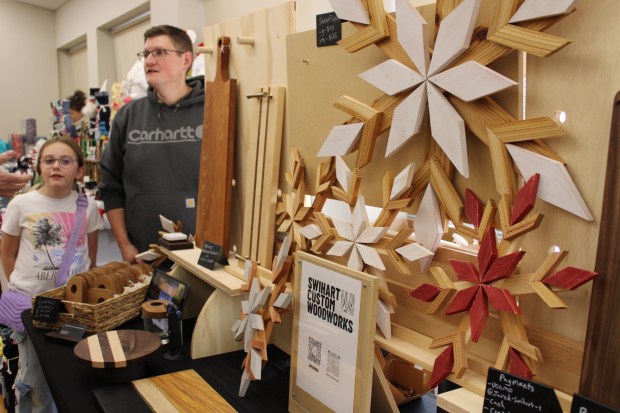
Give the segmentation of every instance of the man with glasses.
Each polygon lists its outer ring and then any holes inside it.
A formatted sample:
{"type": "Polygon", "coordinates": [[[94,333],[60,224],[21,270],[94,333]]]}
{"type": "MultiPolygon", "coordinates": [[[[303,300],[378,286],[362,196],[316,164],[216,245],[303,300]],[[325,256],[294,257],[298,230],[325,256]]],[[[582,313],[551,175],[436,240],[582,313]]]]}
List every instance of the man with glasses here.
{"type": "Polygon", "coordinates": [[[145,44],[138,56],[143,63],[149,89],[146,97],[134,101],[121,108],[117,113],[112,124],[109,143],[105,149],[100,163],[101,181],[99,187],[110,224],[124,261],[136,262],[135,254],[147,250],[150,243],[155,243],[160,229],[159,214],[174,220],[181,220],[184,232],[193,234],[196,220],[196,202],[199,177],[204,101],[204,81],[203,77],[186,79],[193,62],[192,42],[186,32],[173,26],[165,25],[150,28],[144,33],[145,44]]]}

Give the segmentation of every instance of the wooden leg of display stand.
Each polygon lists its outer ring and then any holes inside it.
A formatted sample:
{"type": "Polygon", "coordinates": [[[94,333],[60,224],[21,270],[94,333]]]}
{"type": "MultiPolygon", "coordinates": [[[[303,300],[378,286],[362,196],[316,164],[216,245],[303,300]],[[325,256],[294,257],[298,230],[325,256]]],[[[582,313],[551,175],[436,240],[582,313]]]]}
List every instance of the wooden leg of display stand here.
{"type": "Polygon", "coordinates": [[[242,349],[244,343],[235,341],[230,328],[239,317],[241,302],[247,295],[232,296],[221,290],[215,288],[180,266],[176,266],[169,275],[191,284],[190,293],[182,315],[184,319],[197,318],[196,324],[194,328],[190,350],[190,357],[194,359],[242,349]]]}
{"type": "Polygon", "coordinates": [[[235,341],[230,327],[238,320],[242,300],[247,299],[245,295],[235,296],[231,296],[221,291],[216,289],[210,296],[204,306],[197,319],[192,338],[190,353],[190,357],[194,359],[239,350],[243,348],[243,341],[235,341]]]}
{"type": "Polygon", "coordinates": [[[371,412],[376,413],[386,413],[388,412],[393,413],[400,412],[389,386],[389,385],[377,356],[376,354],[374,358],[373,369],[372,396],[371,399],[371,412]]]}

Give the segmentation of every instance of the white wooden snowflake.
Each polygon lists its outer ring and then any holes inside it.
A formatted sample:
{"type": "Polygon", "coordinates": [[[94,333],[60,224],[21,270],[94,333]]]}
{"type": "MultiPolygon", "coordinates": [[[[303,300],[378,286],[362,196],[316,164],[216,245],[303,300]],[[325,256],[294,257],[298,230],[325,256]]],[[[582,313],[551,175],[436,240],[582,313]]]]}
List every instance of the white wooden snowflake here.
{"type": "Polygon", "coordinates": [[[347,222],[335,219],[332,219],[338,235],[345,239],[336,241],[332,247],[328,250],[327,255],[338,256],[343,256],[349,253],[348,267],[360,271],[362,270],[365,264],[384,271],[385,267],[376,249],[369,244],[375,244],[384,236],[388,229],[383,227],[374,227],[370,226],[365,204],[364,197],[360,195],[352,212],[352,218],[351,222],[347,222]]]}
{"type": "MultiPolygon", "coordinates": [[[[249,368],[254,379],[261,380],[262,362],[262,353],[260,348],[256,348],[252,346],[252,342],[255,338],[255,335],[264,332],[265,328],[262,311],[271,292],[271,285],[261,289],[258,277],[252,279],[248,300],[242,301],[241,318],[234,323],[231,329],[234,333],[235,340],[244,340],[244,351],[249,354],[249,361],[246,357],[246,363],[249,363],[249,368]]],[[[247,369],[243,373],[241,381],[239,396],[244,397],[248,387],[250,379],[247,369]]],[[[248,267],[246,263],[246,276],[248,276],[248,267]]]]}
{"type": "Polygon", "coordinates": [[[441,23],[436,41],[432,58],[429,58],[429,42],[426,33],[426,22],[416,9],[406,0],[396,0],[397,33],[400,44],[418,69],[419,73],[399,62],[391,59],[361,74],[362,78],[389,95],[393,95],[410,89],[415,88],[395,109],[386,151],[386,157],[390,156],[412,137],[420,131],[426,105],[428,101],[432,136],[462,175],[468,178],[469,174],[464,120],[443,95],[443,89],[465,101],[471,101],[500,91],[517,84],[517,83],[474,61],[470,61],[446,70],[443,70],[469,47],[481,0],[466,0],[449,14],[441,23]]]}

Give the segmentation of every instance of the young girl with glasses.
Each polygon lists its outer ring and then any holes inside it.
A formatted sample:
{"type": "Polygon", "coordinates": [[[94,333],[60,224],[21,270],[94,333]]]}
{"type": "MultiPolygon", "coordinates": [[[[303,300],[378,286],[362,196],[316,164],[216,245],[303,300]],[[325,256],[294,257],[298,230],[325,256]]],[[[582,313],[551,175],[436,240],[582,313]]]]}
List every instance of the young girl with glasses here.
{"type": "MultiPolygon", "coordinates": [[[[8,205],[2,226],[1,255],[4,272],[9,282],[9,288],[32,296],[56,288],[55,281],[76,218],[77,182],[84,174],[84,157],[80,147],[68,136],[50,138],[41,148],[35,169],[44,183],[35,190],[16,196],[8,205]]],[[[15,386],[19,412],[56,412],[57,410],[43,374],[35,350],[26,334],[15,330],[12,337],[18,343],[19,355],[19,367],[15,386]]],[[[68,277],[95,267],[96,261],[98,232],[104,224],[94,201],[89,199],[86,209],[86,222],[78,238],[68,273],[68,277]]]]}

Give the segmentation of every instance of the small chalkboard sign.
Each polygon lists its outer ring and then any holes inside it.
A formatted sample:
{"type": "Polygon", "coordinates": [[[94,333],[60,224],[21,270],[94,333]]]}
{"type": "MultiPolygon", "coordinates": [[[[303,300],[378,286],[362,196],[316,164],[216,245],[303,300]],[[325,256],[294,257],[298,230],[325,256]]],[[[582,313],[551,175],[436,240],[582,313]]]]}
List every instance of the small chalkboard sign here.
{"type": "Polygon", "coordinates": [[[484,403],[483,408],[483,412],[503,413],[528,413],[532,412],[541,413],[563,413],[554,390],[551,387],[522,378],[493,368],[489,368],[487,378],[484,403]]]}
{"type": "Polygon", "coordinates": [[[320,14],[316,16],[316,37],[317,47],[321,47],[335,45],[342,37],[342,21],[337,16],[335,12],[329,12],[331,13],[320,14]]]}
{"type": "Polygon", "coordinates": [[[32,319],[37,320],[43,322],[52,323],[57,320],[60,307],[61,303],[61,300],[53,298],[41,296],[36,296],[34,305],[32,313],[32,319]]]}
{"type": "Polygon", "coordinates": [[[228,261],[223,251],[223,247],[208,241],[205,241],[198,260],[198,264],[208,269],[213,270],[217,262],[218,263],[224,265],[228,265],[228,261]]]}
{"type": "Polygon", "coordinates": [[[620,411],[607,406],[601,404],[578,394],[574,394],[573,397],[570,413],[619,413],[620,411]]]}

